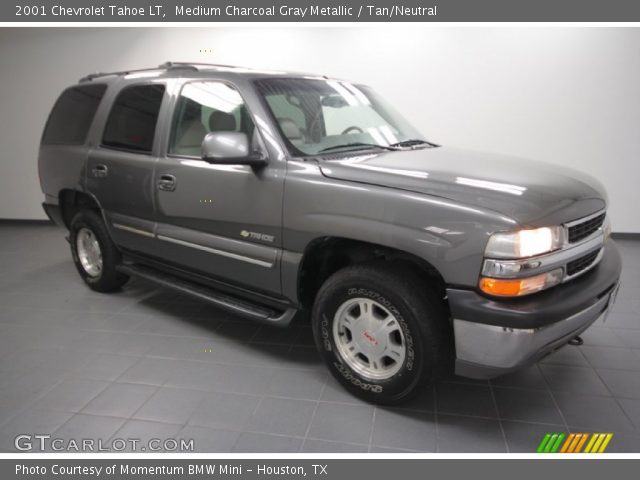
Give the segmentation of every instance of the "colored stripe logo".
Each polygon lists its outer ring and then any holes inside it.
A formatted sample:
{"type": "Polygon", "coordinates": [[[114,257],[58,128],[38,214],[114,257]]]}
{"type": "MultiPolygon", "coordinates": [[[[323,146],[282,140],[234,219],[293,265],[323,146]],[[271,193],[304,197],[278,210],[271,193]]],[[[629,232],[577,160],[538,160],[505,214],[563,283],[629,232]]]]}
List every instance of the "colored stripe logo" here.
{"type": "Polygon", "coordinates": [[[537,449],[537,453],[604,453],[613,436],[613,433],[572,433],[568,435],[564,433],[547,433],[543,438],[537,449]]]}

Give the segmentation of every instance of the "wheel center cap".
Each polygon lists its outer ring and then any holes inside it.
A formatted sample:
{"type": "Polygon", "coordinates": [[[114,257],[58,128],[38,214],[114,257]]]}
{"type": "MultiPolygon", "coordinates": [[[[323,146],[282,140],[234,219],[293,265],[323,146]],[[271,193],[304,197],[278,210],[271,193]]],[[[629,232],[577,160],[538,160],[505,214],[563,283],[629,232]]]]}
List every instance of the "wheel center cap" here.
{"type": "Polygon", "coordinates": [[[377,340],[369,331],[365,330],[363,330],[362,333],[362,335],[371,345],[376,346],[378,345],[378,341],[377,340]]]}

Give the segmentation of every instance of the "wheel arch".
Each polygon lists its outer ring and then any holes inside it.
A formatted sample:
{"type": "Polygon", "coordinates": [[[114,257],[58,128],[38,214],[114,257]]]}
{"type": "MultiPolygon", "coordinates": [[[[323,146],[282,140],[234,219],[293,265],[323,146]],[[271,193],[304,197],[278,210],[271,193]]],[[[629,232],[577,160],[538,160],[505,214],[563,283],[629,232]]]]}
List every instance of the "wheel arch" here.
{"type": "Polygon", "coordinates": [[[96,211],[104,219],[103,211],[97,199],[92,194],[76,189],[62,189],[58,195],[59,204],[62,218],[67,229],[69,229],[72,218],[80,211],[84,209],[90,209],[96,211]]]}
{"type": "Polygon", "coordinates": [[[315,239],[308,244],[303,253],[298,269],[297,292],[298,300],[304,309],[311,308],[316,295],[321,286],[328,277],[342,268],[354,264],[380,260],[403,264],[414,271],[424,280],[434,287],[443,300],[446,295],[446,283],[440,272],[428,261],[411,253],[391,247],[364,241],[351,239],[343,237],[326,236],[315,239]]]}

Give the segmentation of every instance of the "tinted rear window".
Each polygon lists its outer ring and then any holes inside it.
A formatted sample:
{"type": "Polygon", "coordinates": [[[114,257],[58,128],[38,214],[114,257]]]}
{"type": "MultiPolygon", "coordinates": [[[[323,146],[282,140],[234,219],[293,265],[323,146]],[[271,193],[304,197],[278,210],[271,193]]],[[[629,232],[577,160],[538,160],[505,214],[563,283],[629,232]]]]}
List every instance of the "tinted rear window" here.
{"type": "Polygon", "coordinates": [[[90,84],[71,88],[64,91],[58,99],[53,108],[46,125],[42,140],[42,144],[83,144],[85,140],[96,111],[107,87],[103,84],[90,84]]]}
{"type": "Polygon", "coordinates": [[[103,139],[103,144],[112,147],[143,152],[151,152],[159,112],[165,88],[164,85],[155,84],[151,85],[141,85],[124,88],[119,94],[114,103],[105,128],[103,139]]]}

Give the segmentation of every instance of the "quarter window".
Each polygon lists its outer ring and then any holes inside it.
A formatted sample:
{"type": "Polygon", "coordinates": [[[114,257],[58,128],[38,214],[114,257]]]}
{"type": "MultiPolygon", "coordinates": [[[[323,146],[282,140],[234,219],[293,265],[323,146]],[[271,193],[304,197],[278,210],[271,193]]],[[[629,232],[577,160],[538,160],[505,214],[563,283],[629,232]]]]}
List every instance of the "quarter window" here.
{"type": "Polygon", "coordinates": [[[127,87],[120,92],[114,103],[105,128],[103,139],[103,145],[147,153],[151,152],[159,113],[165,89],[164,85],[156,84],[127,87]]]}
{"type": "Polygon", "coordinates": [[[226,131],[245,132],[251,140],[254,130],[254,124],[238,91],[227,83],[207,81],[209,82],[193,82],[185,84],[176,105],[169,148],[169,153],[177,155],[201,157],[201,145],[205,136],[209,133],[215,131],[226,131]]]}
{"type": "Polygon", "coordinates": [[[60,95],[53,108],[46,125],[42,140],[42,144],[84,144],[87,134],[101,100],[106,90],[106,84],[92,84],[69,88],[60,95]]]}

